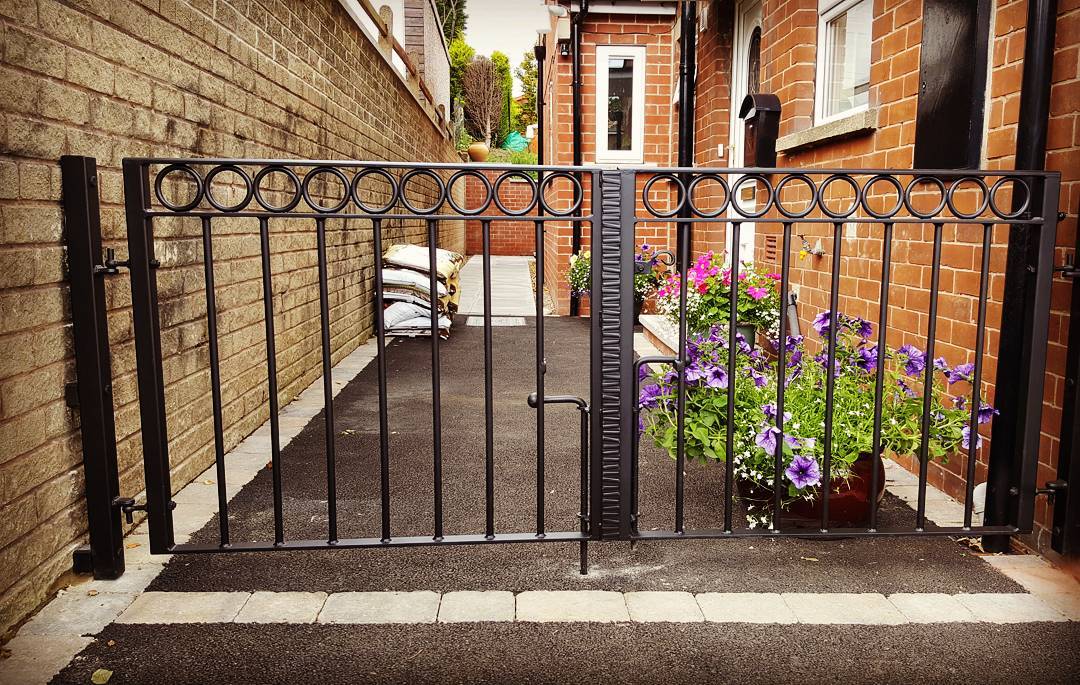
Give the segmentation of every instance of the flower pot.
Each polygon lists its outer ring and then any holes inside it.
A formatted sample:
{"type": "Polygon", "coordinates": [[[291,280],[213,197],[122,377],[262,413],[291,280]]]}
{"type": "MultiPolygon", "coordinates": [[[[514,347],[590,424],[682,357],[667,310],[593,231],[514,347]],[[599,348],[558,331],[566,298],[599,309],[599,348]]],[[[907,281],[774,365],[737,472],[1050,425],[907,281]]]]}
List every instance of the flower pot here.
{"type": "MultiPolygon", "coordinates": [[[[883,498],[886,478],[883,463],[879,457],[875,466],[872,454],[863,454],[853,463],[849,479],[833,478],[830,490],[828,524],[830,528],[855,528],[868,526],[869,521],[872,469],[876,466],[878,473],[878,489],[876,496],[878,503],[883,498]]],[[[820,489],[813,502],[799,499],[787,505],[780,515],[780,528],[820,529],[821,523],[823,493],[820,489]]],[[[758,510],[765,509],[771,521],[774,499],[773,490],[750,481],[741,480],[736,483],[740,498],[758,510]]]]}
{"type": "Polygon", "coordinates": [[[490,153],[489,147],[484,143],[479,141],[471,144],[468,148],[468,153],[471,161],[476,162],[483,162],[487,160],[490,153]]]}

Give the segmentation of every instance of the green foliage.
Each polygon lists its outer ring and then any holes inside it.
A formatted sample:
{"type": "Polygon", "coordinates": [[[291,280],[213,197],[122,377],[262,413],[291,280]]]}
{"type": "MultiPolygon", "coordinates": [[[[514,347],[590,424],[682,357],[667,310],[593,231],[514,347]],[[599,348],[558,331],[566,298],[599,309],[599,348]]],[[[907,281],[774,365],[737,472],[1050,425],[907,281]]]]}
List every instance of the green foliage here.
{"type": "Polygon", "coordinates": [[[591,282],[591,250],[583,250],[578,254],[570,256],[570,265],[566,275],[567,282],[570,286],[572,294],[584,294],[590,292],[591,282]]]}
{"type": "Polygon", "coordinates": [[[460,38],[455,38],[450,43],[448,49],[450,60],[450,94],[453,110],[463,106],[463,81],[466,68],[475,56],[475,50],[460,38]]]}
{"type": "Polygon", "coordinates": [[[534,54],[529,51],[524,53],[524,57],[515,70],[515,74],[522,87],[523,98],[517,118],[515,129],[524,134],[526,127],[537,122],[537,67],[534,54]]]}
{"type": "Polygon", "coordinates": [[[448,44],[463,37],[466,29],[468,16],[465,10],[467,0],[434,0],[441,21],[443,34],[448,44]]]}
{"type": "Polygon", "coordinates": [[[512,96],[513,79],[511,73],[509,59],[505,54],[499,51],[494,51],[491,56],[492,63],[495,67],[502,89],[502,114],[493,136],[493,141],[497,141],[499,146],[511,130],[512,96]]]}

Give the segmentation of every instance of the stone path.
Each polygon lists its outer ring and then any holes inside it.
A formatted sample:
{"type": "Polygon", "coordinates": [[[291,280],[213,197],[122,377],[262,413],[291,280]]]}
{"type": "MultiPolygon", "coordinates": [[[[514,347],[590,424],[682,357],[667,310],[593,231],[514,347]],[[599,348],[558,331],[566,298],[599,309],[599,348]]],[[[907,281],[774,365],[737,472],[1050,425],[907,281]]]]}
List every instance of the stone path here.
{"type": "MultiPolygon", "coordinates": [[[[529,264],[531,258],[522,256],[491,256],[492,295],[492,316],[536,316],[535,300],[532,287],[529,264]]],[[[458,315],[482,315],[484,311],[483,288],[483,258],[479,256],[472,256],[462,269],[460,275],[460,286],[462,294],[459,304],[458,315]]]]}

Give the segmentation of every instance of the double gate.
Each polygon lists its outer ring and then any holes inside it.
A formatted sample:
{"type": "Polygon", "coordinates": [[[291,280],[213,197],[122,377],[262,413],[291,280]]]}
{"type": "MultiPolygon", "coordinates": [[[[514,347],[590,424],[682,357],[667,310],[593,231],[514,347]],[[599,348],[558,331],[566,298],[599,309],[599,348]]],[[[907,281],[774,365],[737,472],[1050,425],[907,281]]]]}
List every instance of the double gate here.
{"type": "MultiPolygon", "coordinates": [[[[277,160],[125,159],[127,260],[102,251],[94,160],[69,156],[62,161],[75,335],[91,541],[81,563],[103,578],[123,573],[121,513],[145,510],[153,553],[215,552],[556,541],[579,541],[584,573],[588,541],[753,536],[985,535],[992,544],[1033,528],[1053,252],[1059,182],[1057,173],[848,170],[619,169],[277,160]],[[917,506],[905,525],[880,526],[877,497],[871,497],[866,525],[836,527],[830,517],[828,487],[821,501],[820,526],[792,529],[775,514],[765,526],[748,527],[738,512],[736,455],[760,427],[738,425],[735,378],[749,372],[736,346],[740,288],[730,287],[724,326],[711,334],[725,343],[726,413],[714,418],[726,428],[717,446],[726,475],[713,500],[723,519],[716,528],[686,526],[687,418],[691,359],[701,339],[687,320],[694,256],[707,248],[728,252],[729,282],[738,284],[742,263],[775,258],[780,301],[785,305],[771,338],[788,342],[820,311],[839,312],[861,297],[878,333],[866,339],[867,363],[884,370],[894,336],[920,340],[926,363],[906,380],[923,405],[912,455],[918,474],[917,506]],[[442,358],[439,335],[430,336],[432,528],[426,535],[395,535],[389,471],[394,458],[389,441],[387,335],[383,319],[381,256],[391,234],[438,247],[441,228],[459,221],[478,221],[483,240],[484,451],[476,471],[484,476],[484,520],[473,530],[447,530],[443,523],[442,358]],[[257,224],[270,424],[274,539],[236,540],[230,530],[227,461],[213,240],[227,221],[257,224]],[[171,266],[161,255],[161,223],[181,219],[198,226],[207,353],[212,412],[219,518],[216,542],[176,543],[173,529],[170,437],[186,427],[168,424],[158,275],[171,266]],[[280,445],[272,228],[284,221],[297,236],[314,237],[325,423],[326,531],[318,540],[286,536],[280,445]],[[352,539],[338,533],[337,447],[333,396],[328,222],[347,221],[375,254],[373,269],[379,435],[379,536],[352,539]],[[536,411],[534,527],[505,532],[496,521],[491,232],[504,221],[532,222],[535,232],[535,393],[522,400],[536,411]],[[939,320],[966,331],[972,343],[965,433],[978,436],[986,383],[999,387],[990,443],[965,438],[960,476],[965,482],[963,526],[931,527],[926,517],[936,350],[962,338],[942,336],[939,320]],[[545,385],[546,356],[557,343],[544,338],[545,247],[557,227],[575,223],[589,229],[592,250],[589,394],[580,398],[545,385]],[[146,493],[141,504],[119,492],[104,279],[129,270],[146,493]],[[635,258],[642,241],[666,238],[674,251],[676,336],[670,356],[640,357],[634,351],[635,258]],[[669,370],[674,394],[668,398],[676,439],[670,448],[673,501],[641,530],[638,500],[643,411],[640,380],[650,370],[669,370]],[[572,404],[580,416],[580,527],[551,531],[545,515],[545,413],[551,404],[572,404]],[[532,199],[522,207],[503,201],[506,182],[527,184],[532,199]],[[975,485],[985,465],[987,485],[985,520],[977,521],[975,485]],[[462,190],[468,182],[480,186],[482,200],[467,204],[462,190]],[[755,236],[756,254],[739,254],[747,234],[755,236]],[[796,292],[801,291],[799,317],[786,314],[796,292]],[[893,325],[898,315],[919,326],[893,325]]],[[[774,369],[771,483],[785,483],[785,373],[794,373],[790,346],[781,344],[764,363],[774,369]]],[[[833,482],[836,374],[825,373],[819,390],[825,407],[819,481],[833,482]]],[[[866,452],[875,460],[884,455],[883,410],[890,392],[880,371],[871,385],[873,419],[866,452]]],[[[830,370],[841,364],[837,328],[824,326],[817,363],[830,370]]],[[[439,300],[436,255],[431,250],[427,285],[431,303],[439,300]]],[[[883,486],[877,469],[870,469],[870,493],[883,486]]],[[[775,512],[781,511],[782,487],[774,487],[775,512]]],[[[439,308],[431,306],[430,325],[439,328],[439,308]]]]}

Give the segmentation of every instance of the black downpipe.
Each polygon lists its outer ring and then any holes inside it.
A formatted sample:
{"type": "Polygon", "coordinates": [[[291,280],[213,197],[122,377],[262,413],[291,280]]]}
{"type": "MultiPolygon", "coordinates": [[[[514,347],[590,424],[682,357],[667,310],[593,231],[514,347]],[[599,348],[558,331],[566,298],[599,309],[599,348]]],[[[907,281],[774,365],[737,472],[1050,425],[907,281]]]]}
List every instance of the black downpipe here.
{"type": "MultiPolygon", "coordinates": [[[[582,127],[581,120],[582,114],[581,91],[582,87],[581,74],[581,26],[588,12],[589,6],[588,0],[581,0],[580,9],[572,18],[571,36],[572,48],[572,106],[573,166],[582,166],[582,127]]],[[[572,226],[572,254],[577,254],[581,248],[581,221],[573,221],[572,226]]],[[[580,299],[578,294],[572,292],[570,303],[570,316],[578,315],[580,307],[580,299]]],[[[580,207],[574,214],[580,217],[581,213],[580,207]]],[[[580,183],[580,174],[575,172],[580,183]]]]}
{"type": "MultiPolygon", "coordinates": [[[[696,83],[696,2],[684,1],[681,6],[680,51],[680,109],[679,114],[678,167],[693,167],[694,155],[694,138],[696,83]]],[[[683,263],[692,251],[692,235],[690,222],[682,222],[678,224],[676,253],[679,257],[679,269],[685,269],[689,265],[683,263]]],[[[690,218],[690,202],[688,198],[678,215],[682,218],[690,218]]],[[[690,179],[688,174],[683,176],[682,181],[684,188],[689,188],[690,179]]]]}
{"type": "MultiPolygon", "coordinates": [[[[1028,399],[1023,391],[1028,385],[1022,375],[1028,367],[1027,360],[1032,353],[1025,341],[1030,328],[1032,311],[1028,304],[1033,299],[1036,273],[1028,266],[1036,263],[1039,240],[1029,225],[1012,225],[1009,232],[1002,314],[1002,322],[1014,322],[1002,326],[998,355],[999,363],[995,388],[1019,388],[1021,392],[997,392],[995,399],[1001,417],[993,422],[984,519],[986,525],[1006,525],[1017,520],[1024,447],[1023,443],[1028,399]]],[[[1016,146],[1015,169],[1020,170],[1041,170],[1045,168],[1046,146],[1056,25],[1057,0],[1029,0],[1016,146]]],[[[1028,216],[1043,216],[1044,211],[1056,212],[1057,208],[1042,208],[1043,188],[1041,179],[1031,179],[1031,192],[1028,216]]],[[[1004,552],[1009,550],[1009,535],[984,536],[983,545],[987,551],[1004,552]]],[[[1023,193],[1013,193],[1013,211],[1017,211],[1024,200],[1023,193]]]]}

